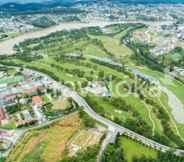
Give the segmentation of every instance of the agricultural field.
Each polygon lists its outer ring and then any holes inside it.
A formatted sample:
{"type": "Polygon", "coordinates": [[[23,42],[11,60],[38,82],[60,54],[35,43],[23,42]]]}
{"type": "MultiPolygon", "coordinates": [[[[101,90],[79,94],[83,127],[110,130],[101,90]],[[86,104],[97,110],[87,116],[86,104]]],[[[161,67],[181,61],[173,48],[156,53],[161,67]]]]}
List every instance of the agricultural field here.
{"type": "MultiPolygon", "coordinates": [[[[131,49],[124,45],[122,45],[122,38],[131,31],[140,26],[129,25],[125,24],[126,25],[119,25],[109,26],[105,28],[105,32],[99,28],[85,28],[80,30],[64,31],[52,34],[46,37],[40,38],[41,39],[28,40],[15,47],[17,54],[13,57],[4,58],[1,63],[14,65],[22,65],[45,73],[64,84],[71,87],[83,96],[94,109],[98,113],[103,116],[143,135],[147,137],[155,140],[161,143],[175,147],[183,147],[182,137],[184,138],[182,131],[184,128],[184,124],[178,124],[173,118],[171,114],[171,110],[168,104],[167,96],[163,93],[156,97],[151,95],[150,91],[157,89],[158,87],[150,82],[141,77],[137,77],[132,73],[133,72],[125,67],[129,66],[134,67],[146,74],[152,75],[158,80],[166,79],[158,72],[153,71],[145,66],[136,67],[136,60],[132,59],[134,53],[131,49]],[[99,96],[94,94],[86,94],[85,89],[89,82],[96,82],[100,81],[104,83],[111,95],[110,97],[99,96]],[[117,61],[120,64],[124,63],[126,66],[118,67],[112,64],[117,61]],[[108,62],[103,62],[102,60],[106,60],[108,62]]],[[[182,100],[184,95],[182,90],[184,86],[177,83],[174,79],[174,86],[168,85],[164,81],[163,84],[174,92],[182,100]]],[[[58,105],[57,101],[54,101],[55,108],[58,109],[58,105]]]]}
{"type": "Polygon", "coordinates": [[[104,133],[96,130],[97,129],[87,129],[84,125],[79,116],[78,113],[74,113],[65,117],[54,122],[50,125],[42,128],[32,130],[27,132],[21,140],[13,149],[5,162],[24,162],[28,161],[35,162],[41,161],[48,162],[52,161],[55,162],[62,159],[62,157],[67,156],[73,156],[77,151],[81,150],[85,150],[87,147],[95,145],[99,143],[104,133]],[[89,142],[89,138],[94,140],[91,142],[89,142]]]}

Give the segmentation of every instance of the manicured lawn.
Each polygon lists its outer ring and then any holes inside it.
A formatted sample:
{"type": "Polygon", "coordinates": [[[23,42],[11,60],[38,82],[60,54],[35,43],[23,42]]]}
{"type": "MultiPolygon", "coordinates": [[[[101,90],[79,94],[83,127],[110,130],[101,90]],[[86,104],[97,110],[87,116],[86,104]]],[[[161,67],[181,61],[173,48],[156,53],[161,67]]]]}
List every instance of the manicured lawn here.
{"type": "MultiPolygon", "coordinates": [[[[104,101],[102,97],[99,97],[94,95],[90,95],[90,98],[94,101],[98,103],[100,103],[98,104],[104,108],[104,113],[103,115],[112,120],[115,120],[113,119],[117,118],[121,121],[125,122],[128,119],[132,119],[133,117],[132,118],[132,113],[130,112],[128,112],[121,110],[116,109],[114,106],[110,105],[109,104],[108,102],[104,101]]],[[[92,107],[95,111],[95,105],[92,105],[92,107]]]]}
{"type": "Polygon", "coordinates": [[[48,95],[44,95],[43,98],[44,102],[46,103],[50,102],[50,98],[52,98],[48,95]]]}
{"type": "Polygon", "coordinates": [[[116,57],[119,58],[124,58],[126,60],[133,54],[131,50],[127,47],[124,45],[120,44],[120,40],[118,39],[106,36],[97,36],[96,38],[100,40],[101,40],[104,45],[104,47],[116,57]]]}
{"type": "Polygon", "coordinates": [[[121,145],[124,151],[125,158],[129,161],[127,162],[132,162],[132,160],[134,157],[138,157],[139,158],[143,156],[147,157],[148,158],[156,158],[157,156],[157,152],[154,150],[145,146],[146,145],[141,144],[136,142],[131,139],[129,139],[126,137],[121,137],[120,140],[121,145]]]}
{"type": "Polygon", "coordinates": [[[85,47],[83,53],[86,55],[103,56],[101,57],[108,56],[103,50],[96,46],[92,44],[89,44],[86,48],[85,47]]]}

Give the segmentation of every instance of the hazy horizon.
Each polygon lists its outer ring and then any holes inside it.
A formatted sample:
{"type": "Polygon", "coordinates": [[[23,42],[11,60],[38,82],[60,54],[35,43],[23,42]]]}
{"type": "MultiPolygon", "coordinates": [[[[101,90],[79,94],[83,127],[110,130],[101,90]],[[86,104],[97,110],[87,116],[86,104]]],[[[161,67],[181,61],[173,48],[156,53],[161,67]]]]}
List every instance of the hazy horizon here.
{"type": "MultiPolygon", "coordinates": [[[[91,1],[89,0],[0,0],[0,4],[11,3],[24,3],[22,4],[29,3],[38,3],[53,2],[69,3],[80,1],[91,1]]],[[[124,2],[128,3],[127,2],[137,3],[141,2],[139,3],[184,3],[184,0],[108,0],[111,1],[117,1],[124,2]]]]}

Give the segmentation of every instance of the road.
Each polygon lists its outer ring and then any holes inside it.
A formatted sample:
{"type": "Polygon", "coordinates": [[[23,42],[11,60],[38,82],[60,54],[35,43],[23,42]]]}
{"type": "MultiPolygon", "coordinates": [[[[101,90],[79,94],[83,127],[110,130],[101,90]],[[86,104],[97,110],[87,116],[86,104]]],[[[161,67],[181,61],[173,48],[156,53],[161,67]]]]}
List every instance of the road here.
{"type": "MultiPolygon", "coordinates": [[[[51,125],[51,124],[61,120],[61,118],[64,118],[68,116],[61,116],[58,118],[50,121],[48,120],[44,122],[46,123],[42,123],[36,126],[28,128],[16,129],[12,130],[0,129],[0,131],[7,132],[12,132],[13,130],[14,134],[13,136],[0,136],[0,139],[5,139],[11,142],[12,144],[11,148],[8,150],[0,154],[0,157],[4,157],[8,156],[8,155],[11,151],[13,149],[13,145],[14,147],[24,135],[25,133],[31,130],[43,128],[43,127],[51,125]]],[[[75,112],[71,114],[77,113],[75,112]]]]}
{"type": "Polygon", "coordinates": [[[183,104],[177,97],[174,93],[165,87],[162,86],[161,89],[166,95],[167,93],[168,99],[168,103],[169,105],[172,109],[172,113],[176,121],[181,124],[184,124],[184,108],[183,104]]]}
{"type": "MultiPolygon", "coordinates": [[[[60,84],[61,83],[56,83],[56,86],[54,87],[59,87],[60,90],[67,96],[73,98],[74,101],[81,107],[83,107],[83,110],[91,117],[97,121],[103,124],[108,127],[109,132],[114,133],[115,135],[119,133],[120,135],[124,135],[123,134],[144,144],[150,147],[163,152],[172,151],[175,155],[179,156],[184,155],[184,150],[177,149],[166,146],[154,141],[143,136],[133,131],[115,123],[101,116],[94,111],[92,107],[90,107],[86,101],[76,92],[65,86],[60,84]]],[[[48,75],[47,77],[48,77],[51,79],[48,75]]]]}
{"type": "Polygon", "coordinates": [[[108,145],[108,144],[113,143],[115,142],[116,138],[118,132],[116,132],[108,131],[105,138],[102,143],[101,148],[97,157],[97,162],[101,162],[101,159],[104,152],[108,145]]]}
{"type": "Polygon", "coordinates": [[[172,151],[173,151],[173,153],[179,156],[184,154],[184,150],[177,149],[171,148],[167,146],[163,145],[145,137],[133,131],[126,128],[111,121],[99,115],[94,111],[93,110],[87,103],[84,99],[75,92],[70,90],[67,91],[69,92],[65,92],[71,97],[82,107],[84,108],[84,111],[94,119],[97,121],[102,123],[108,127],[109,131],[116,133],[118,132],[119,134],[123,135],[123,134],[131,138],[143,143],[144,144],[150,147],[158,150],[163,152],[172,151]]]}

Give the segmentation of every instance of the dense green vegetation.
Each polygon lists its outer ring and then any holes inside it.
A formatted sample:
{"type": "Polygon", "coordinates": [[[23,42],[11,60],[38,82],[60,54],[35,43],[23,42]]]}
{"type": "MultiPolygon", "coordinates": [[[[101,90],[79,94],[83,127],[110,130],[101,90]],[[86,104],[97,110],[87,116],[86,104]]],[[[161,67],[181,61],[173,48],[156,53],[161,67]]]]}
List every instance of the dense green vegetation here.
{"type": "Polygon", "coordinates": [[[129,104],[123,99],[121,98],[108,98],[104,97],[101,102],[98,100],[94,100],[95,97],[93,96],[86,96],[86,100],[94,109],[97,113],[107,118],[111,117],[110,116],[110,113],[112,113],[112,110],[109,111],[105,109],[114,108],[117,110],[119,110],[125,112],[127,115],[127,119],[123,120],[121,117],[115,116],[113,120],[117,123],[133,130],[148,137],[152,136],[151,135],[151,129],[149,125],[143,120],[138,112],[129,104]],[[128,114],[131,117],[129,118],[128,119],[128,114]],[[105,102],[105,106],[104,104],[105,102]],[[108,104],[108,108],[107,106],[108,104]],[[94,105],[96,106],[93,106],[94,105]]]}
{"type": "Polygon", "coordinates": [[[83,122],[85,126],[85,127],[90,128],[94,128],[96,122],[94,121],[96,120],[94,120],[86,113],[81,109],[79,109],[79,115],[83,122]]]}
{"type": "Polygon", "coordinates": [[[116,147],[116,145],[108,145],[106,149],[102,158],[102,162],[126,162],[126,160],[124,158],[123,153],[123,149],[120,147],[116,147]]]}
{"type": "Polygon", "coordinates": [[[5,162],[5,158],[0,158],[0,162],[5,162]]]}
{"type": "Polygon", "coordinates": [[[121,38],[122,42],[123,42],[130,48],[134,51],[134,55],[135,54],[133,58],[138,61],[136,63],[139,65],[143,64],[144,65],[145,65],[150,68],[156,70],[163,72],[164,68],[164,66],[156,60],[150,56],[150,54],[149,49],[153,46],[143,44],[138,42],[132,41],[129,39],[132,37],[132,33],[128,33],[128,34],[121,38]]]}
{"type": "Polygon", "coordinates": [[[144,162],[184,162],[184,158],[183,157],[179,157],[174,155],[170,152],[168,153],[164,153],[158,152],[142,144],[132,140],[126,137],[120,136],[117,139],[115,144],[112,144],[107,147],[103,155],[102,162],[144,162]]]}
{"type": "Polygon", "coordinates": [[[172,69],[172,67],[175,66],[180,67],[184,67],[184,49],[180,47],[177,47],[171,51],[167,54],[163,55],[159,57],[159,61],[165,66],[169,66],[171,71],[172,69]]]}
{"type": "Polygon", "coordinates": [[[77,153],[78,154],[72,157],[67,157],[63,158],[60,162],[96,162],[97,158],[97,156],[100,146],[98,145],[94,145],[96,146],[89,147],[85,150],[83,150],[77,153]]]}
{"type": "Polygon", "coordinates": [[[126,127],[136,132],[145,136],[146,137],[151,138],[157,141],[166,145],[172,145],[172,142],[174,142],[179,146],[183,148],[183,142],[178,135],[175,134],[171,124],[170,119],[167,113],[165,112],[163,107],[157,103],[150,99],[146,98],[145,102],[151,106],[156,117],[160,120],[164,134],[164,135],[157,132],[155,132],[154,136],[152,133],[152,129],[149,123],[143,118],[141,116],[136,110],[136,105],[131,104],[127,103],[126,99],[120,98],[110,98],[110,99],[105,97],[101,99],[99,99],[96,97],[91,95],[87,95],[85,99],[94,109],[97,113],[116,122],[117,123],[126,127]],[[126,117],[122,117],[121,113],[126,115],[126,117]]]}
{"type": "Polygon", "coordinates": [[[45,16],[41,16],[43,17],[40,17],[31,22],[32,24],[33,25],[37,27],[46,28],[57,24],[52,20],[49,18],[45,16]]]}

